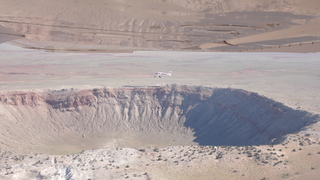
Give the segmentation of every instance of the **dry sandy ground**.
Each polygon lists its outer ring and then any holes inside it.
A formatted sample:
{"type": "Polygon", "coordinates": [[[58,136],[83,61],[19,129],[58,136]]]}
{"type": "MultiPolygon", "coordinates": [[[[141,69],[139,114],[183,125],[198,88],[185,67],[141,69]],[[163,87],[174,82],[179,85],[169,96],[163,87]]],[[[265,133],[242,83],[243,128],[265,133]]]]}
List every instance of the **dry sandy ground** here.
{"type": "Polygon", "coordinates": [[[11,41],[12,44],[31,49],[41,49],[52,52],[116,52],[151,51],[234,51],[268,51],[271,47],[272,51],[301,52],[319,52],[320,33],[319,2],[314,0],[294,1],[280,0],[276,1],[260,0],[231,0],[227,1],[219,0],[203,0],[191,1],[169,0],[142,0],[135,2],[124,0],[97,0],[89,2],[85,0],[53,1],[32,0],[27,2],[20,0],[5,1],[1,0],[0,15],[0,26],[10,29],[5,31],[0,29],[1,41],[8,40],[10,33],[12,39],[21,38],[11,41]],[[309,45],[296,48],[278,48],[299,45],[301,43],[309,45]]]}
{"type": "Polygon", "coordinates": [[[144,148],[139,150],[127,148],[118,148],[98,149],[71,155],[22,154],[17,154],[6,151],[1,151],[1,161],[2,167],[0,173],[1,179],[42,179],[46,178],[55,179],[191,179],[300,179],[317,179],[320,166],[318,162],[320,157],[319,139],[310,138],[304,134],[300,134],[292,136],[290,142],[284,142],[283,144],[270,146],[250,146],[242,147],[226,146],[222,147],[208,146],[170,146],[163,148],[144,148]]]}

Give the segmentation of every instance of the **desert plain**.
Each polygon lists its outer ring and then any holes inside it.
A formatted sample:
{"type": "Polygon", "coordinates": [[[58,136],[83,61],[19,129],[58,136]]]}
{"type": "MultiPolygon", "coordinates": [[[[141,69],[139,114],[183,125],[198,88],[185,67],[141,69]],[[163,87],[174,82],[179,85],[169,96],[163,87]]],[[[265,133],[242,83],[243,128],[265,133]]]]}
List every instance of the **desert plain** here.
{"type": "Polygon", "coordinates": [[[320,104],[319,3],[315,1],[212,1],[179,1],[175,0],[159,1],[101,1],[25,1],[1,1],[0,12],[0,108],[0,179],[265,179],[318,179],[320,166],[320,104]],[[154,77],[153,72],[172,72],[172,76],[154,77]]]}

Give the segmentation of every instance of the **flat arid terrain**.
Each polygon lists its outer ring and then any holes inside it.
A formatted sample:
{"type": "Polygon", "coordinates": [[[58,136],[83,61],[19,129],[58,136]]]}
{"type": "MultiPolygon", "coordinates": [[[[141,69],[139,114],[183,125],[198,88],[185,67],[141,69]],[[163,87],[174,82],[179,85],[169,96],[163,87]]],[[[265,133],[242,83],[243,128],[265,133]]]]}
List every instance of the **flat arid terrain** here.
{"type": "Polygon", "coordinates": [[[1,37],[0,42],[11,40],[11,44],[31,49],[40,49],[50,52],[123,52],[130,53],[134,51],[213,51],[217,52],[222,51],[233,52],[260,51],[275,52],[280,51],[293,52],[316,52],[320,51],[319,45],[320,41],[319,35],[320,23],[319,13],[320,2],[312,0],[296,0],[292,1],[284,0],[271,1],[265,0],[195,0],[191,1],[171,0],[140,0],[136,2],[125,0],[71,0],[67,1],[61,0],[52,1],[34,0],[25,1],[21,0],[1,0],[0,15],[0,27],[1,37]]]}
{"type": "Polygon", "coordinates": [[[283,179],[318,179],[320,166],[320,29],[319,2],[308,0],[302,1],[230,0],[198,1],[158,0],[133,2],[122,0],[86,0],[54,1],[32,0],[27,2],[19,0],[0,1],[0,132],[0,179],[28,180],[33,179],[85,179],[156,179],[244,179],[264,180],[283,179]],[[154,72],[169,72],[173,75],[157,77],[154,72]]]}

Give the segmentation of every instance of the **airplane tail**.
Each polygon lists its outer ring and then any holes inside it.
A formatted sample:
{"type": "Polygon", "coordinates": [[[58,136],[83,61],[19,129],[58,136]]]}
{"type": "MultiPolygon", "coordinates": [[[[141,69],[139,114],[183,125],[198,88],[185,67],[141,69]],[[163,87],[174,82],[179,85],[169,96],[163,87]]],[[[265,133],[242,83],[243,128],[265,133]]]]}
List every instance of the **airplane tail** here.
{"type": "Polygon", "coordinates": [[[172,71],[169,71],[168,74],[170,77],[172,75],[172,71]]]}

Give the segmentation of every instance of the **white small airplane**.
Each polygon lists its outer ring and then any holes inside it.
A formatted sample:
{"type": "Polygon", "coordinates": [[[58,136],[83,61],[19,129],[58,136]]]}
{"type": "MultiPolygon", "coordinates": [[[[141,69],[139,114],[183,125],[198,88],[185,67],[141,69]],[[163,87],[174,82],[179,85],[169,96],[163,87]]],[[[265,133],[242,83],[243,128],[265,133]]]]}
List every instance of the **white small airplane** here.
{"type": "Polygon", "coordinates": [[[162,75],[163,76],[171,76],[172,75],[172,71],[167,72],[169,73],[159,72],[154,73],[154,78],[156,78],[158,76],[160,79],[162,75]]]}

